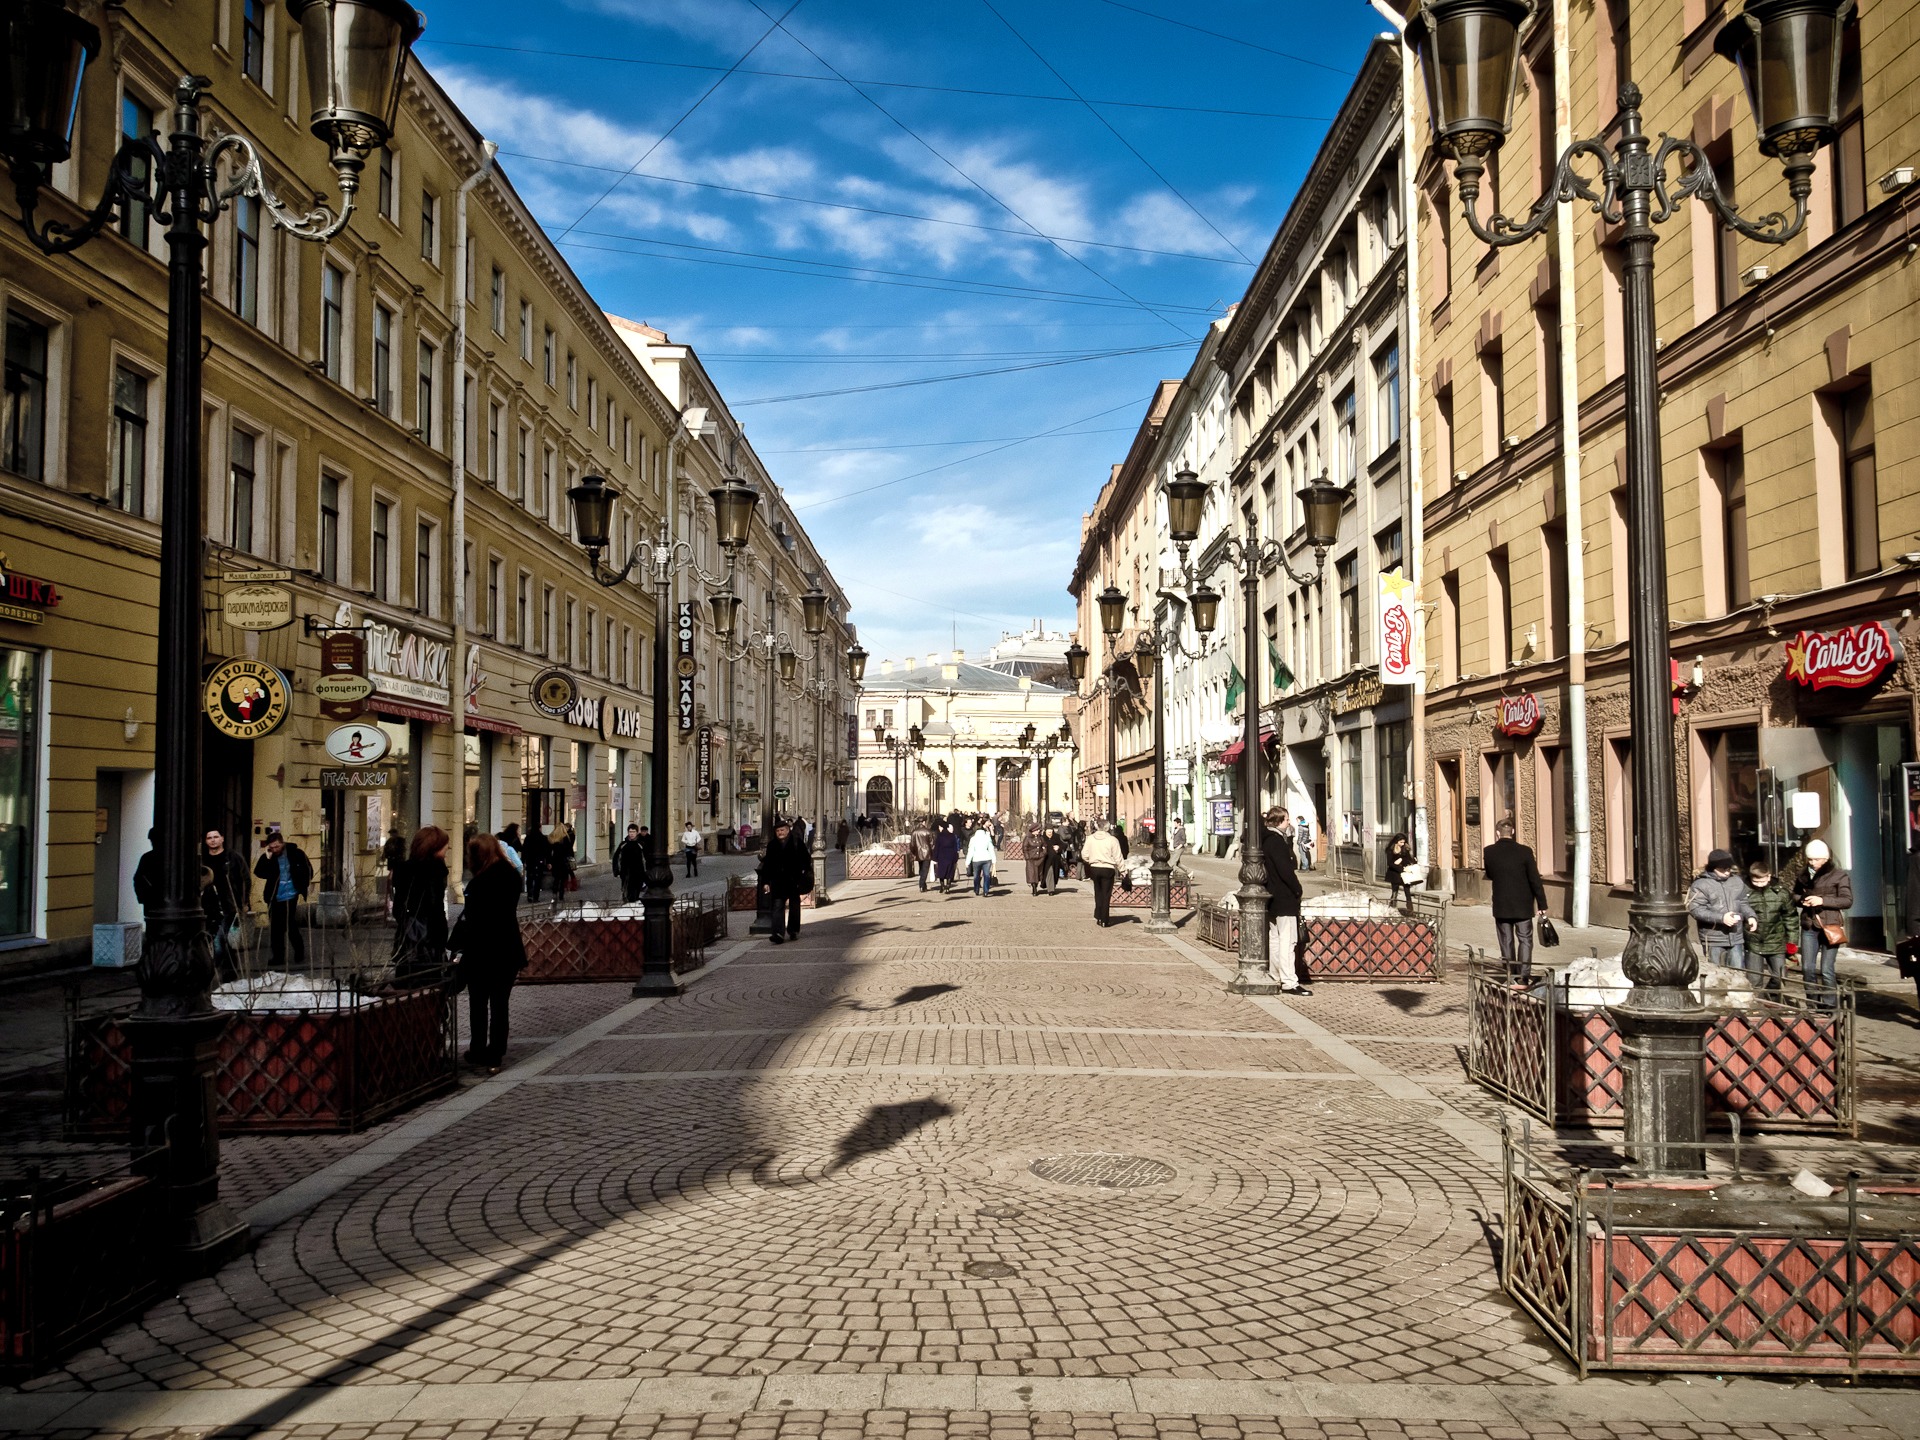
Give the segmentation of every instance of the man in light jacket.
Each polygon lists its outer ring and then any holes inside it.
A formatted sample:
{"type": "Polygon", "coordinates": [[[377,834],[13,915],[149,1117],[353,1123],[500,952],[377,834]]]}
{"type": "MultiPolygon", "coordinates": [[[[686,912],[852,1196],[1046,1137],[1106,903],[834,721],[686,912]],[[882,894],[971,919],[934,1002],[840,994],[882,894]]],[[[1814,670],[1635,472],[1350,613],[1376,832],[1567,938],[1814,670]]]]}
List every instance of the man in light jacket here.
{"type": "Polygon", "coordinates": [[[1696,922],[1708,962],[1741,970],[1745,965],[1745,943],[1748,933],[1757,928],[1757,915],[1752,907],[1745,881],[1736,874],[1734,856],[1723,848],[1710,852],[1704,870],[1691,884],[1687,898],[1688,912],[1696,922]]]}
{"type": "Polygon", "coordinates": [[[1109,828],[1096,826],[1088,835],[1081,849],[1081,858],[1093,886],[1094,898],[1094,917],[1097,925],[1104,927],[1110,924],[1110,902],[1117,872],[1124,856],[1119,842],[1109,828]]]}

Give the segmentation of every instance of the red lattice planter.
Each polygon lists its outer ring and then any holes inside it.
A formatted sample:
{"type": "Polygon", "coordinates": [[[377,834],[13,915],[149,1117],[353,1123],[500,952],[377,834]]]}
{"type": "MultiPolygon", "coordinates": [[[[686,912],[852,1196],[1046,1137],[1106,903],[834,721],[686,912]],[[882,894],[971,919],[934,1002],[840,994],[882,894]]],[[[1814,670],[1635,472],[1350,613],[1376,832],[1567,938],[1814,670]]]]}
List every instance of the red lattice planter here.
{"type": "Polygon", "coordinates": [[[1302,963],[1313,982],[1345,980],[1393,980],[1429,982],[1440,978],[1439,951],[1434,928],[1423,920],[1400,917],[1371,919],[1307,917],[1303,922],[1305,937],[1302,963]]]}
{"type": "MultiPolygon", "coordinates": [[[[455,993],[448,987],[436,985],[389,995],[344,997],[351,1002],[339,1010],[233,1011],[216,1052],[215,1091],[220,1128],[235,1132],[315,1132],[355,1130],[428,1097],[453,1088],[457,1082],[455,993]]],[[[69,1039],[67,1115],[69,1129],[90,1134],[126,1131],[131,1123],[130,1044],[117,1015],[75,1019],[69,1039]]]]}
{"type": "Polygon", "coordinates": [[[904,878],[912,873],[911,862],[905,853],[897,850],[887,854],[858,852],[847,855],[847,879],[885,879],[904,878]]]}
{"type": "MultiPolygon", "coordinates": [[[[540,918],[523,918],[521,929],[529,963],[518,977],[519,983],[557,983],[632,980],[642,973],[646,945],[644,916],[624,909],[616,913],[589,916],[577,911],[558,911],[540,918]]],[[[673,902],[673,973],[685,973],[704,966],[706,946],[727,936],[727,906],[714,898],[690,897],[673,902]]]]}
{"type": "MultiPolygon", "coordinates": [[[[1704,1059],[1706,1100],[1710,1118],[1739,1114],[1744,1124],[1779,1129],[1825,1129],[1857,1134],[1854,994],[1844,983],[1834,1011],[1815,1010],[1792,992],[1750,1010],[1717,1011],[1709,1022],[1704,1059]]],[[[1620,1031],[1609,1010],[1569,1010],[1560,986],[1548,983],[1520,990],[1494,972],[1476,972],[1470,979],[1469,1073],[1483,1084],[1548,1122],[1622,1123],[1626,1080],[1620,1031]]]]}
{"type": "MultiPolygon", "coordinates": [[[[1113,908],[1151,908],[1151,884],[1137,882],[1133,891],[1123,891],[1117,885],[1112,895],[1111,904],[1113,908]]],[[[1170,887],[1170,910],[1184,910],[1190,908],[1192,893],[1190,885],[1174,883],[1170,887]]]]}
{"type": "Polygon", "coordinates": [[[1572,1172],[1527,1151],[1506,1134],[1501,1283],[1577,1363],[1583,1376],[1592,1370],[1920,1375],[1920,1185],[1911,1175],[1846,1180],[1829,1198],[1813,1200],[1791,1189],[1785,1174],[1652,1181],[1627,1173],[1572,1172]]]}

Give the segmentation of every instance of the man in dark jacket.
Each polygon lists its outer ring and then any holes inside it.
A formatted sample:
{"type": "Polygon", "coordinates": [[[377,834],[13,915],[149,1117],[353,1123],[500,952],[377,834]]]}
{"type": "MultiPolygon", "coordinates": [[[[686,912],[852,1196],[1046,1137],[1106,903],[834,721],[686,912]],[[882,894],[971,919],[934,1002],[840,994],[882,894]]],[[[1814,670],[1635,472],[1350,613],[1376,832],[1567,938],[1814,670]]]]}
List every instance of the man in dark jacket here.
{"type": "Polygon", "coordinates": [[[1496,842],[1483,850],[1483,866],[1491,891],[1491,903],[1501,954],[1510,977],[1530,982],[1534,933],[1534,915],[1547,915],[1547,900],[1532,849],[1516,841],[1514,821],[1509,816],[1496,823],[1496,842]]]}
{"type": "Polygon", "coordinates": [[[1267,868],[1265,887],[1268,891],[1268,969],[1284,993],[1304,999],[1313,993],[1300,983],[1297,966],[1299,924],[1303,891],[1298,877],[1294,845],[1277,827],[1284,814],[1277,809],[1268,813],[1262,832],[1262,854],[1267,868]]]}
{"type": "Polygon", "coordinates": [[[201,899],[220,979],[231,980],[237,974],[239,926],[242,917],[251,910],[251,877],[242,856],[227,848],[223,831],[211,828],[206,831],[201,859],[204,884],[201,899]]]}
{"type": "Polygon", "coordinates": [[[624,902],[632,903],[639,898],[644,883],[648,859],[647,845],[637,824],[629,824],[626,837],[617,848],[613,857],[613,868],[621,883],[624,902]]]}
{"type": "Polygon", "coordinates": [[[308,858],[298,845],[287,842],[279,831],[269,831],[263,843],[263,852],[255,866],[254,874],[264,882],[264,894],[269,906],[271,956],[274,968],[283,969],[289,934],[296,958],[303,965],[306,958],[304,938],[299,925],[298,906],[312,883],[312,867],[308,858]]]}
{"type": "Polygon", "coordinates": [[[553,847],[551,840],[537,825],[529,825],[521,852],[529,900],[538,901],[551,863],[553,847]]]}
{"type": "Polygon", "coordinates": [[[770,938],[776,944],[799,937],[801,896],[813,890],[814,878],[810,849],[794,834],[790,821],[783,817],[776,820],[773,835],[764,852],[759,873],[761,891],[772,901],[773,926],[770,938]]]}

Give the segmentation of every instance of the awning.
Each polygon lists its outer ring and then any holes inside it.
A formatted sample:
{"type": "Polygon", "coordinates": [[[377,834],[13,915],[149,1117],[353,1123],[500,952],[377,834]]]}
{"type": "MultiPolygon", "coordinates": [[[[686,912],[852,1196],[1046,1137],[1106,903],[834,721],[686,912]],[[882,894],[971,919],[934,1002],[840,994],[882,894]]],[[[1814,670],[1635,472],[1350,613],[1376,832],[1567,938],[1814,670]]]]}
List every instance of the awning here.
{"type": "MultiPolygon", "coordinates": [[[[1229,767],[1238,761],[1244,752],[1244,737],[1234,741],[1208,763],[1218,768],[1229,767]]],[[[1260,733],[1262,749],[1269,747],[1278,737],[1278,732],[1274,729],[1263,727],[1260,733]]]]}
{"type": "Polygon", "coordinates": [[[370,709],[392,718],[417,720],[432,724],[451,724],[453,716],[448,711],[394,698],[376,692],[369,700],[370,709]]]}
{"type": "Polygon", "coordinates": [[[522,734],[522,728],[515,723],[477,714],[470,711],[465,718],[465,730],[472,732],[482,731],[512,736],[522,734]]]}

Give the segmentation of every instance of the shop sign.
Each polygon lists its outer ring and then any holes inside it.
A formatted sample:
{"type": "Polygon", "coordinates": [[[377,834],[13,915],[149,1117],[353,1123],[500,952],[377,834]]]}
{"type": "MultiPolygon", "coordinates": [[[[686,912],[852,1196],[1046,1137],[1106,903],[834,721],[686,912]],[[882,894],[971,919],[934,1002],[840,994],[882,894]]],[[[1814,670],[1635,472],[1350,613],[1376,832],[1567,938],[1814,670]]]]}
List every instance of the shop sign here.
{"type": "MultiPolygon", "coordinates": [[[[422,704],[444,708],[451,704],[450,671],[451,645],[375,621],[366,628],[367,672],[377,692],[422,704]]],[[[349,612],[343,604],[342,617],[349,612]]]]}
{"type": "Polygon", "coordinates": [[[284,583],[292,579],[292,569],[280,567],[224,572],[218,577],[225,583],[231,585],[259,585],[284,583]]]}
{"type": "Polygon", "coordinates": [[[1235,832],[1234,804],[1231,798],[1215,797],[1210,801],[1211,817],[1211,833],[1216,836],[1232,836],[1235,832]]]}
{"type": "Polygon", "coordinates": [[[35,625],[43,622],[46,611],[58,605],[60,598],[54,582],[14,571],[4,553],[0,553],[0,619],[35,625]]]}
{"type": "Polygon", "coordinates": [[[359,631],[331,631],[322,637],[320,648],[320,674],[313,686],[323,717],[340,722],[355,720],[365,714],[374,687],[365,674],[365,638],[359,631]]]}
{"type": "Polygon", "coordinates": [[[252,740],[278,729],[289,711],[289,687],[285,676],[276,669],[251,659],[231,659],[217,666],[207,680],[204,695],[205,712],[216,729],[235,739],[252,740]]]}
{"type": "Polygon", "coordinates": [[[642,712],[635,708],[619,706],[612,706],[612,734],[619,738],[642,739],[644,735],[642,712]]]}
{"type": "Polygon", "coordinates": [[[605,738],[604,720],[606,707],[605,698],[578,695],[561,717],[566,723],[595,732],[605,738]]]}
{"type": "Polygon", "coordinates": [[[331,731],[325,738],[324,746],[329,756],[339,763],[350,765],[365,765],[377,763],[386,757],[390,749],[390,741],[386,732],[376,724],[342,726],[331,731]]]}
{"type": "Polygon", "coordinates": [[[536,711],[552,719],[565,719],[578,699],[578,688],[570,674],[560,668],[551,668],[535,676],[530,687],[530,701],[536,711]]]}
{"type": "Polygon", "coordinates": [[[1398,568],[1378,576],[1378,626],[1379,680],[1384,685],[1408,685],[1417,683],[1418,671],[1413,586],[1398,568]]]}
{"type": "MultiPolygon", "coordinates": [[[[323,768],[320,772],[320,784],[322,789],[365,790],[388,790],[393,788],[395,775],[393,769],[339,768],[323,768]]],[[[378,835],[381,827],[371,826],[371,833],[378,835]]],[[[368,815],[371,821],[372,815],[371,808],[368,815]]]]}
{"type": "Polygon", "coordinates": [[[1533,692],[1523,692],[1518,695],[1500,697],[1497,726],[1499,733],[1512,737],[1531,736],[1541,728],[1543,716],[1538,698],[1533,692]]]}
{"type": "Polygon", "coordinates": [[[291,590],[279,585],[244,585],[224,590],[221,603],[223,621],[228,627],[249,631],[270,631],[284,628],[293,622],[294,598],[291,590]]]}
{"type": "Polygon", "coordinates": [[[859,740],[858,717],[857,713],[849,713],[847,717],[847,745],[846,758],[851,761],[859,761],[859,740]]]}
{"type": "Polygon", "coordinates": [[[757,765],[742,765],[739,770],[739,780],[738,799],[759,799],[760,785],[759,769],[757,765]]]}
{"type": "Polygon", "coordinates": [[[1172,757],[1166,761],[1166,779],[1169,784],[1175,786],[1184,786],[1190,782],[1190,761],[1185,757],[1172,757]]]}
{"type": "Polygon", "coordinates": [[[678,604],[675,638],[676,650],[676,673],[678,724],[680,732],[689,734],[694,728],[694,682],[697,670],[693,649],[694,632],[693,601],[683,601],[678,604]]]}
{"type": "Polygon", "coordinates": [[[1788,677],[1815,690],[1830,688],[1861,689],[1874,683],[1900,657],[1900,642],[1884,623],[1866,621],[1831,633],[1800,632],[1787,644],[1788,677]]]}
{"type": "Polygon", "coordinates": [[[714,798],[712,779],[712,744],[713,732],[711,726],[701,726],[698,731],[696,752],[697,756],[697,788],[696,797],[699,802],[711,803],[714,798]]]}
{"type": "Polygon", "coordinates": [[[1351,682],[1333,697],[1331,707],[1333,714],[1340,715],[1367,708],[1380,704],[1384,698],[1384,686],[1379,678],[1365,676],[1351,682]]]}

